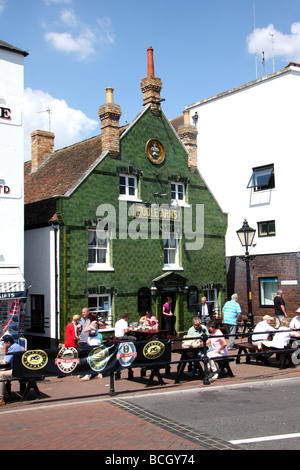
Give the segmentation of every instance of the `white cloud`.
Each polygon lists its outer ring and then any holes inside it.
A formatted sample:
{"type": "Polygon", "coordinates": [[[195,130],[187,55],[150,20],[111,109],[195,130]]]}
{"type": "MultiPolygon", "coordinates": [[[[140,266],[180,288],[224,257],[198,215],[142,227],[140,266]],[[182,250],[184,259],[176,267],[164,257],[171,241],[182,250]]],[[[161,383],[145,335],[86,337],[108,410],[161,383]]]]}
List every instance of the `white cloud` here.
{"type": "Polygon", "coordinates": [[[60,13],[60,20],[58,24],[56,22],[56,29],[61,28],[62,32],[55,31],[51,28],[44,34],[45,40],[55,49],[67,53],[75,53],[80,60],[85,59],[93,54],[96,50],[98,45],[114,44],[114,36],[110,19],[106,18],[96,19],[96,25],[94,26],[88,25],[80,20],[72,8],[65,8],[60,13]]]}
{"type": "Polygon", "coordinates": [[[1,14],[4,9],[5,9],[6,5],[5,0],[0,0],[0,12],[1,14]]]}
{"type": "Polygon", "coordinates": [[[56,99],[49,94],[40,90],[34,90],[30,88],[26,88],[24,94],[24,121],[25,143],[25,162],[31,158],[31,139],[30,134],[36,130],[49,130],[49,115],[46,109],[51,109],[51,130],[55,135],[55,150],[83,140],[91,135],[95,135],[100,132],[100,122],[89,118],[81,111],[72,108],[63,100],[56,99]]]}
{"type": "Polygon", "coordinates": [[[247,38],[248,52],[252,54],[264,52],[266,59],[272,58],[274,49],[274,57],[280,57],[288,62],[290,61],[299,62],[300,60],[300,22],[296,22],[291,25],[291,34],[285,34],[275,29],[274,25],[270,24],[264,28],[256,28],[247,38]]]}
{"type": "Polygon", "coordinates": [[[80,59],[85,59],[94,52],[95,35],[92,31],[86,30],[78,35],[77,37],[72,36],[72,34],[66,32],[62,33],[49,32],[45,34],[46,41],[50,43],[55,49],[68,53],[77,53],[80,59]]]}

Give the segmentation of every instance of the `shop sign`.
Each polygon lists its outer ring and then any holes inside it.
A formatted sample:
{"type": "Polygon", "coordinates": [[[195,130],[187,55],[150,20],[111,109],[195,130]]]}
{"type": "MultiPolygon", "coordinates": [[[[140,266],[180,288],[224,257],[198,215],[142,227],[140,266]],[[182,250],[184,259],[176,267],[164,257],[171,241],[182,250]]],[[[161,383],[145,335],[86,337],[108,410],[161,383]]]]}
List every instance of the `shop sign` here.
{"type": "Polygon", "coordinates": [[[14,110],[11,109],[13,108],[7,107],[1,107],[0,105],[0,123],[3,124],[17,125],[21,125],[22,121],[21,116],[21,110],[19,109],[14,108],[14,110]]]}

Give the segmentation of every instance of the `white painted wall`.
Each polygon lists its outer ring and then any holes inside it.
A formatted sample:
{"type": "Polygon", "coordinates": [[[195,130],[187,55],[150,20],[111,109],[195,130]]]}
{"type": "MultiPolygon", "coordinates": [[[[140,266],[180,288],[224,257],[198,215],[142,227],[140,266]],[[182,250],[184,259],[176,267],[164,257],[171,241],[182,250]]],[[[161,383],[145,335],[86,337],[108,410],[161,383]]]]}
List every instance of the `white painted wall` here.
{"type": "MultiPolygon", "coordinates": [[[[45,337],[56,338],[55,324],[56,314],[56,308],[55,261],[56,259],[55,244],[56,231],[51,227],[45,227],[32,230],[25,231],[25,275],[27,284],[31,286],[28,292],[28,298],[27,315],[30,315],[31,307],[30,299],[33,294],[38,295],[44,295],[45,305],[45,337]]],[[[57,275],[60,275],[58,270],[57,275]]],[[[58,333],[59,331],[59,323],[58,326],[58,333]]]]}
{"type": "Polygon", "coordinates": [[[24,269],[24,188],[23,178],[24,166],[24,133],[23,122],[24,66],[24,55],[0,49],[0,108],[9,108],[11,111],[10,115],[11,119],[5,119],[0,117],[0,218],[1,222],[0,239],[0,268],[10,266],[19,267],[22,273],[24,269]],[[11,192],[4,193],[4,186],[9,187],[11,192]]]}
{"type": "Polygon", "coordinates": [[[226,239],[226,256],[240,255],[244,253],[235,231],[242,226],[245,217],[251,227],[257,230],[257,222],[275,220],[276,224],[276,237],[254,238],[257,243],[251,254],[279,253],[300,251],[300,222],[297,212],[299,199],[298,180],[300,165],[297,145],[299,130],[300,88],[300,67],[290,67],[273,74],[217,96],[202,101],[189,106],[191,120],[196,111],[199,117],[197,122],[198,138],[198,168],[204,179],[224,211],[228,213],[228,227],[226,239]],[[246,188],[252,173],[252,168],[274,163],[275,175],[275,188],[269,191],[255,192],[246,188]]]}

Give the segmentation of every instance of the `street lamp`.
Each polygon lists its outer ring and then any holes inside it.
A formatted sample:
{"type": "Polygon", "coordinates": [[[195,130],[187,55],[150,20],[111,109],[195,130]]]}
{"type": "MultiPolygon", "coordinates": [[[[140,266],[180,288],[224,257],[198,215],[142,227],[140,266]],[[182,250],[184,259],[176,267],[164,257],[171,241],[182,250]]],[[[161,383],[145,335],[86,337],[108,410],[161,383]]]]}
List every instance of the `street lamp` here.
{"type": "Polygon", "coordinates": [[[252,310],[252,296],[251,287],[250,266],[250,262],[249,249],[252,245],[254,237],[256,230],[249,227],[247,220],[245,218],[242,228],[237,230],[237,234],[242,245],[245,249],[245,255],[242,259],[246,262],[246,268],[247,286],[248,308],[248,319],[250,322],[252,332],[254,325],[254,318],[252,310]]]}

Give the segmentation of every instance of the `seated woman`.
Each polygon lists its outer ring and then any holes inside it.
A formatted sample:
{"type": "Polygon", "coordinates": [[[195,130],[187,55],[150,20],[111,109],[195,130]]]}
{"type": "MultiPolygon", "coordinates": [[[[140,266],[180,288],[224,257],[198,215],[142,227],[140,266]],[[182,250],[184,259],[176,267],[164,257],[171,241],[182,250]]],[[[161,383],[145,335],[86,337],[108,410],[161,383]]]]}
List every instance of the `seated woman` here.
{"type": "Polygon", "coordinates": [[[262,341],[258,346],[259,350],[260,349],[264,347],[280,349],[284,349],[289,343],[290,342],[293,331],[289,326],[289,320],[285,318],[280,322],[280,326],[271,341],[266,341],[268,340],[262,341]]]}
{"type": "Polygon", "coordinates": [[[213,358],[218,357],[227,356],[228,353],[227,348],[227,343],[221,331],[218,326],[218,321],[213,320],[208,323],[208,328],[210,335],[209,339],[207,340],[207,344],[211,346],[212,350],[207,353],[209,359],[209,367],[214,376],[210,378],[214,380],[218,378],[218,367],[213,358]]]}
{"type": "Polygon", "coordinates": [[[147,326],[151,326],[151,315],[147,310],[145,314],[145,315],[140,318],[139,323],[142,325],[147,326]]]}

